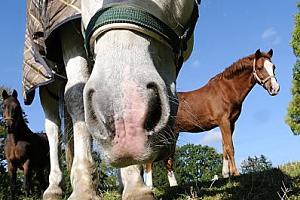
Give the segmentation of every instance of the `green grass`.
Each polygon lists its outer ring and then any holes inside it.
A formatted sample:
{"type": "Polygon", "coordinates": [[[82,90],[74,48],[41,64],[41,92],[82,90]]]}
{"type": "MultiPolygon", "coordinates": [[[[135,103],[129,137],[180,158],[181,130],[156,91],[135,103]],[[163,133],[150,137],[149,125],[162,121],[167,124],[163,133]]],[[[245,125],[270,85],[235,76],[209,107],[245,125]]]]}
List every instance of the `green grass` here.
{"type": "Polygon", "coordinates": [[[220,179],[214,183],[214,184],[210,189],[211,182],[207,182],[193,183],[189,185],[172,188],[164,188],[155,190],[158,199],[167,200],[172,199],[180,200],[184,199],[215,200],[273,200],[280,199],[280,195],[283,199],[296,200],[300,200],[300,162],[296,163],[290,163],[277,168],[257,173],[242,175],[228,179],[220,179]]]}
{"type": "MultiPolygon", "coordinates": [[[[286,164],[280,167],[258,173],[242,175],[228,179],[220,179],[214,183],[210,188],[211,182],[207,182],[191,183],[187,185],[169,188],[155,188],[154,192],[158,200],[233,200],[280,200],[279,194],[282,198],[285,193],[288,197],[281,200],[300,200],[300,162],[292,163],[286,164]]],[[[117,191],[107,191],[102,193],[103,200],[119,200],[121,198],[117,191]]],[[[38,200],[38,196],[27,198],[20,196],[19,199],[26,200],[38,200]]],[[[7,194],[0,191],[0,199],[7,199],[7,194]]]]}

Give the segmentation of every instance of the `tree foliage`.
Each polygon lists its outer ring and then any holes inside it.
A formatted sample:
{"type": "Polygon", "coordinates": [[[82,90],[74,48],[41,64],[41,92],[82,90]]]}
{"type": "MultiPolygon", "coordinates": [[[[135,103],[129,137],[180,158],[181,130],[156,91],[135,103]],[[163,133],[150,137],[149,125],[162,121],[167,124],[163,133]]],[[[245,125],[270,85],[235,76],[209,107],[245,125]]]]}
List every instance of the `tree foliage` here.
{"type": "MultiPolygon", "coordinates": [[[[174,165],[174,170],[175,174],[178,184],[185,184],[192,183],[202,181],[211,180],[214,175],[221,175],[222,163],[222,154],[218,154],[215,150],[216,149],[206,146],[190,144],[185,145],[180,147],[177,147],[175,156],[174,165]]],[[[154,186],[168,186],[167,172],[162,162],[158,163],[158,164],[154,163],[153,178],[154,186]]]]}
{"type": "Polygon", "coordinates": [[[266,156],[262,155],[259,157],[256,156],[252,157],[249,156],[247,160],[242,161],[241,166],[242,173],[245,174],[251,173],[260,172],[267,170],[272,169],[272,165],[271,161],[267,160],[266,156]]]}
{"type": "MultiPolygon", "coordinates": [[[[295,135],[300,135],[300,82],[300,60],[298,59],[293,69],[293,77],[291,93],[292,93],[292,99],[288,107],[288,112],[285,120],[286,122],[290,127],[292,131],[295,135]]],[[[300,58],[300,13],[299,11],[295,16],[295,23],[294,30],[292,36],[291,45],[293,49],[293,51],[296,57],[300,58]]],[[[298,3],[298,8],[300,12],[300,4],[300,3],[298,3]]]]}
{"type": "Polygon", "coordinates": [[[300,4],[299,2],[297,6],[299,11],[299,12],[295,14],[294,20],[295,24],[292,36],[291,45],[293,49],[294,54],[298,57],[300,57],[300,4]]]}
{"type": "Polygon", "coordinates": [[[106,191],[110,190],[117,189],[117,170],[114,168],[110,166],[105,164],[101,159],[100,155],[97,152],[93,151],[92,154],[94,161],[95,162],[98,174],[98,189],[102,191],[106,191]]]}

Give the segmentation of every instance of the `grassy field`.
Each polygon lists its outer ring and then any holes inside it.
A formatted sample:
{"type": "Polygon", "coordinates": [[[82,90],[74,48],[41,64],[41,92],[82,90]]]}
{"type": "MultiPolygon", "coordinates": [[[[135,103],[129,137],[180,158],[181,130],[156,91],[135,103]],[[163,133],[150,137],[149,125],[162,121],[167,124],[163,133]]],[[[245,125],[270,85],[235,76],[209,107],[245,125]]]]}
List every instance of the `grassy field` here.
{"type": "MultiPolygon", "coordinates": [[[[220,179],[211,186],[212,182],[206,182],[192,183],[188,185],[170,188],[159,188],[154,189],[157,199],[166,200],[239,200],[287,200],[285,199],[294,200],[300,200],[300,162],[295,163],[289,163],[278,168],[274,168],[270,170],[258,173],[248,174],[228,179],[220,179]]],[[[115,192],[104,193],[104,200],[115,200],[120,199],[120,196],[115,192]]]]}
{"type": "Polygon", "coordinates": [[[272,200],[281,199],[300,200],[300,163],[293,163],[287,164],[279,168],[274,168],[270,170],[258,173],[249,174],[227,179],[221,179],[215,182],[211,188],[211,182],[202,182],[197,184],[195,183],[184,187],[172,188],[167,189],[157,195],[158,199],[190,199],[213,200],[272,200]]]}
{"type": "MultiPolygon", "coordinates": [[[[296,163],[289,163],[278,168],[274,168],[270,170],[258,173],[249,174],[227,179],[220,179],[213,183],[213,186],[211,182],[206,182],[192,183],[188,185],[169,188],[155,188],[154,192],[157,198],[163,200],[237,200],[288,200],[300,200],[300,162],[296,163]]],[[[102,194],[104,200],[117,200],[121,198],[117,191],[107,191],[102,194]]],[[[29,198],[21,197],[18,199],[29,200],[37,200],[37,197],[29,198]]],[[[6,199],[5,194],[1,194],[0,199],[6,199]]]]}

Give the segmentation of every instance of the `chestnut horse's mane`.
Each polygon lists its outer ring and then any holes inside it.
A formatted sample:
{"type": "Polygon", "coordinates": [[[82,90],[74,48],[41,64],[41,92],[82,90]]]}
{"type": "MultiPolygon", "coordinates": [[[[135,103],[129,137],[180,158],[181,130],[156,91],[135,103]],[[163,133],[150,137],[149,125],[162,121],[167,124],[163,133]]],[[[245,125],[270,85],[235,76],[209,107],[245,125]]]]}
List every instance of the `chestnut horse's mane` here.
{"type": "MultiPolygon", "coordinates": [[[[248,56],[240,59],[232,64],[228,67],[222,72],[218,74],[209,80],[210,81],[223,78],[227,79],[231,79],[247,70],[253,70],[252,67],[253,67],[252,63],[255,56],[255,54],[252,54],[248,56]]],[[[269,58],[270,60],[270,56],[266,53],[263,53],[262,51],[261,56],[264,57],[269,58]]]]}

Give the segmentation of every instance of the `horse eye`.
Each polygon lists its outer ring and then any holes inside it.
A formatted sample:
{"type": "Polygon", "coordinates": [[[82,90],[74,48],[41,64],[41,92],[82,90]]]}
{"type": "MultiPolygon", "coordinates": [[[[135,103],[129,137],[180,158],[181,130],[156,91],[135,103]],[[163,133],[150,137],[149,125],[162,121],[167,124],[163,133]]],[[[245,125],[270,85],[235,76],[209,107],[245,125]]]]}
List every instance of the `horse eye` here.
{"type": "Polygon", "coordinates": [[[258,70],[260,70],[260,71],[264,69],[264,66],[258,66],[258,70]]]}

